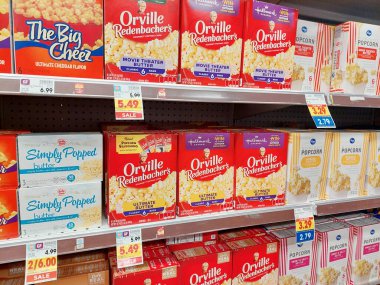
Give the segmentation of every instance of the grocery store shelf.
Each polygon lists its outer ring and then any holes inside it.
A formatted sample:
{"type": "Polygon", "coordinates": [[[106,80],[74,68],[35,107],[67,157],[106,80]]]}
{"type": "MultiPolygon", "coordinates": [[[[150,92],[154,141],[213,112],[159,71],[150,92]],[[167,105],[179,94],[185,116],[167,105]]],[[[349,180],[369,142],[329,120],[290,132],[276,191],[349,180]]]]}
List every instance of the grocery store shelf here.
{"type": "Polygon", "coordinates": [[[328,104],[333,106],[352,107],[373,108],[380,108],[380,97],[372,96],[361,95],[349,94],[330,94],[327,99],[328,104]]]}

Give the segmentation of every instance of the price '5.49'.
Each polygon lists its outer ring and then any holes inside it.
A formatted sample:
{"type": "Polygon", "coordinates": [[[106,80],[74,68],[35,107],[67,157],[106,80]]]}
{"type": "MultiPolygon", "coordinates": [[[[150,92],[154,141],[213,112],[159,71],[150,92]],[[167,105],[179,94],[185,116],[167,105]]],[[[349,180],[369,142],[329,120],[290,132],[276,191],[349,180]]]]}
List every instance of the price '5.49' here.
{"type": "Polygon", "coordinates": [[[134,257],[138,256],[140,247],[139,244],[131,244],[127,246],[120,246],[119,250],[119,254],[122,256],[134,257]]]}
{"type": "Polygon", "coordinates": [[[121,99],[118,99],[118,107],[121,109],[125,108],[134,109],[138,109],[140,108],[139,103],[141,101],[137,100],[121,99]]]}

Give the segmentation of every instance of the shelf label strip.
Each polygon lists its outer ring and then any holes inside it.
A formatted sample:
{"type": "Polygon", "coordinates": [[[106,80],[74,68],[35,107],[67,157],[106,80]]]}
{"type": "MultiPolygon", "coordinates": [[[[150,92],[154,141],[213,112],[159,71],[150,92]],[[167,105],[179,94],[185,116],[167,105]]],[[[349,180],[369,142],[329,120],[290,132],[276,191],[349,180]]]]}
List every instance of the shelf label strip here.
{"type": "Polygon", "coordinates": [[[133,266],[143,264],[143,257],[142,242],[141,227],[136,229],[121,231],[116,232],[116,241],[117,261],[117,265],[118,269],[133,266]]]}
{"type": "Polygon", "coordinates": [[[327,106],[324,94],[310,94],[306,93],[305,95],[305,99],[310,113],[315,124],[317,128],[336,128],[335,122],[334,121],[330,113],[328,106],[327,106]]]}
{"type": "Polygon", "coordinates": [[[142,97],[141,86],[136,85],[118,84],[114,86],[114,92],[115,114],[116,120],[144,120],[144,113],[143,102],[142,97]]]}

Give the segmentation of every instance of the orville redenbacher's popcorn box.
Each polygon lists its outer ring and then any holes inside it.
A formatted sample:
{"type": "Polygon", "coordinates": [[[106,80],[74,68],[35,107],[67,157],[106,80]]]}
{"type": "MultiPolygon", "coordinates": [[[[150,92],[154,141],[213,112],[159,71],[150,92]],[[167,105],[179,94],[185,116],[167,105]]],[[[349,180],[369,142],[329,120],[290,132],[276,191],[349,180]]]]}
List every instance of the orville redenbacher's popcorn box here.
{"type": "Polygon", "coordinates": [[[286,174],[287,170],[287,160],[288,134],[284,132],[269,131],[261,130],[254,130],[240,132],[235,134],[235,156],[236,178],[236,184],[235,209],[247,209],[251,208],[284,205],[285,201],[286,174]]]}
{"type": "Polygon", "coordinates": [[[230,132],[200,131],[188,131],[179,133],[178,172],[179,170],[178,184],[179,186],[177,198],[178,216],[184,216],[231,210],[233,207],[234,181],[234,134],[230,132]]]}
{"type": "Polygon", "coordinates": [[[373,25],[355,22],[347,22],[340,25],[336,26],[334,40],[333,67],[331,83],[331,92],[342,92],[350,94],[380,95],[380,86],[379,78],[380,74],[379,70],[380,66],[379,62],[380,26],[373,25]]]}
{"type": "Polygon", "coordinates": [[[13,9],[13,26],[15,49],[15,71],[20,74],[28,74],[75,77],[103,78],[104,55],[103,38],[103,1],[97,0],[82,1],[78,0],[71,1],[67,0],[59,1],[17,0],[12,1],[13,9]]]}
{"type": "Polygon", "coordinates": [[[179,0],[105,0],[105,57],[106,79],[151,82],[170,82],[175,83],[177,79],[178,67],[179,35],[179,0]]]}
{"type": "Polygon", "coordinates": [[[0,131],[0,189],[7,186],[16,188],[19,184],[18,179],[18,174],[17,151],[17,134],[2,134],[0,131]]]}
{"type": "Polygon", "coordinates": [[[332,55],[334,32],[334,27],[320,23],[313,22],[302,20],[298,20],[296,40],[295,48],[294,67],[292,77],[292,90],[323,92],[329,92],[332,67],[332,55]]]}
{"type": "Polygon", "coordinates": [[[106,198],[108,221],[111,227],[121,226],[138,223],[150,222],[175,218],[176,193],[177,177],[177,135],[169,132],[146,132],[142,133],[108,133],[106,139],[107,143],[106,192],[106,198]]]}
{"type": "Polygon", "coordinates": [[[371,282],[380,281],[380,220],[376,218],[372,217],[365,219],[358,219],[346,222],[351,226],[351,228],[353,235],[353,240],[351,253],[349,259],[348,276],[350,284],[359,285],[371,284],[371,282]]]}
{"type": "Polygon", "coordinates": [[[2,0],[0,4],[0,73],[13,73],[13,62],[12,43],[11,22],[10,11],[11,5],[10,0],[2,0]]]}
{"type": "Polygon", "coordinates": [[[370,195],[380,195],[380,132],[370,132],[369,137],[369,145],[368,158],[366,170],[365,189],[365,194],[370,195]]]}
{"type": "Polygon", "coordinates": [[[247,87],[277,89],[290,89],[294,61],[295,43],[298,15],[298,10],[255,0],[247,0],[245,10],[244,33],[243,60],[242,74],[243,87],[247,87]]]}
{"type": "Polygon", "coordinates": [[[17,191],[16,187],[11,188],[7,188],[3,186],[0,189],[0,240],[5,239],[14,238],[18,237],[19,233],[19,219],[18,206],[17,191]]]}
{"type": "Polygon", "coordinates": [[[310,285],[311,279],[311,273],[313,253],[312,244],[311,242],[300,243],[296,243],[295,230],[293,229],[282,229],[284,230],[273,231],[272,234],[278,239],[280,243],[280,247],[279,270],[279,285],[290,285],[294,284],[303,285],[310,285]]]}
{"type": "Polygon", "coordinates": [[[197,85],[228,86],[239,86],[242,46],[243,21],[244,13],[244,0],[233,0],[229,1],[217,0],[198,1],[196,0],[182,0],[181,27],[181,50],[180,65],[181,83],[197,85]]]}

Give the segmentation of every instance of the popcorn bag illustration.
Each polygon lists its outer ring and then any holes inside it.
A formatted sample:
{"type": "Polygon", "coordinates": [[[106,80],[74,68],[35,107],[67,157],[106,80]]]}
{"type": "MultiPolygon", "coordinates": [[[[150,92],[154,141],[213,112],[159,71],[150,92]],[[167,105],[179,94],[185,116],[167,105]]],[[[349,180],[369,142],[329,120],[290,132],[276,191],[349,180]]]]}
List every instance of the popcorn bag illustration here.
{"type": "Polygon", "coordinates": [[[76,77],[103,78],[104,63],[103,30],[103,1],[99,0],[81,1],[27,0],[13,0],[13,22],[15,53],[15,72],[21,74],[27,74],[76,77]]]}
{"type": "Polygon", "coordinates": [[[181,61],[180,65],[181,83],[185,84],[219,86],[240,86],[240,70],[241,62],[244,2],[243,0],[224,1],[220,0],[210,1],[185,0],[182,2],[181,25],[181,61]]]}
{"type": "Polygon", "coordinates": [[[374,95],[380,95],[380,84],[379,80],[380,74],[379,70],[380,66],[379,60],[380,26],[373,25],[354,22],[348,22],[338,25],[335,29],[334,43],[333,66],[330,92],[340,93],[374,95]]]}
{"type": "Polygon", "coordinates": [[[234,175],[234,134],[225,132],[216,133],[208,132],[186,132],[179,134],[179,150],[178,163],[179,173],[178,182],[179,186],[177,198],[178,202],[178,215],[181,216],[195,215],[205,213],[224,211],[233,209],[234,175]]]}
{"type": "Polygon", "coordinates": [[[105,0],[105,59],[106,79],[147,82],[164,82],[173,83],[177,82],[178,68],[179,36],[179,0],[105,0]]]}
{"type": "Polygon", "coordinates": [[[140,223],[171,219],[175,218],[175,214],[177,175],[177,135],[169,133],[136,133],[114,134],[110,133],[108,136],[107,159],[108,164],[107,167],[106,195],[108,222],[111,227],[140,223]],[[156,152],[155,137],[162,136],[165,144],[162,151],[156,152]]]}
{"type": "Polygon", "coordinates": [[[294,62],[295,43],[298,14],[298,10],[281,6],[253,0],[248,0],[246,4],[244,30],[243,62],[242,73],[243,87],[263,88],[274,89],[290,89],[294,62]]]}
{"type": "Polygon", "coordinates": [[[5,239],[18,237],[19,233],[18,211],[17,192],[17,188],[8,188],[0,187],[0,240],[5,239]]]}
{"type": "Polygon", "coordinates": [[[287,168],[287,160],[288,134],[281,132],[272,132],[249,131],[235,134],[235,148],[236,188],[235,205],[236,209],[247,209],[259,207],[264,207],[284,205],[285,201],[286,176],[287,168]]]}
{"type": "Polygon", "coordinates": [[[13,71],[12,45],[11,27],[10,8],[10,0],[2,0],[0,3],[0,73],[12,73],[13,71]]]}
{"type": "Polygon", "coordinates": [[[18,185],[18,175],[17,154],[17,149],[16,134],[0,134],[0,189],[7,186],[16,188],[18,185]]]}

